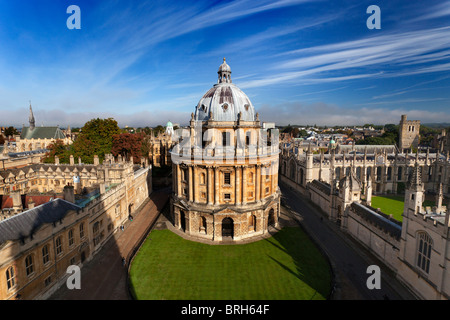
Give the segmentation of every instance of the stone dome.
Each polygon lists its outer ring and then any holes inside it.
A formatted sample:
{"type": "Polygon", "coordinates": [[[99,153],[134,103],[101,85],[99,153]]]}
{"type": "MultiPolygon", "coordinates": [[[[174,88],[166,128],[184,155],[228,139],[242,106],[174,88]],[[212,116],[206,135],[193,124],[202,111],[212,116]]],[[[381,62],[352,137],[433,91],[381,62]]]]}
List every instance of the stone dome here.
{"type": "Polygon", "coordinates": [[[209,91],[207,91],[197,104],[195,112],[194,119],[200,121],[210,120],[219,121],[237,121],[241,112],[241,120],[246,121],[256,121],[256,112],[250,100],[244,92],[231,82],[231,70],[224,58],[224,62],[220,65],[218,73],[219,74],[218,81],[209,91]],[[212,119],[209,118],[212,112],[212,119]]]}

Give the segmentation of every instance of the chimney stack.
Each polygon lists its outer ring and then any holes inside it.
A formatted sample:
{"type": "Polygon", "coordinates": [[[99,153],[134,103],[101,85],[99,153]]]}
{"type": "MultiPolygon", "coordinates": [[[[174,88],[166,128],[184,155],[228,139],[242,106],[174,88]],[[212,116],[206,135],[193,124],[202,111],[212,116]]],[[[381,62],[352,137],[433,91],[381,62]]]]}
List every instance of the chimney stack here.
{"type": "Polygon", "coordinates": [[[67,184],[64,188],[64,200],[69,201],[67,202],[75,203],[75,197],[74,190],[74,186],[68,185],[67,184]]]}
{"type": "Polygon", "coordinates": [[[20,191],[15,191],[11,193],[11,197],[13,201],[13,209],[15,210],[19,210],[23,209],[21,196],[20,191]]]}

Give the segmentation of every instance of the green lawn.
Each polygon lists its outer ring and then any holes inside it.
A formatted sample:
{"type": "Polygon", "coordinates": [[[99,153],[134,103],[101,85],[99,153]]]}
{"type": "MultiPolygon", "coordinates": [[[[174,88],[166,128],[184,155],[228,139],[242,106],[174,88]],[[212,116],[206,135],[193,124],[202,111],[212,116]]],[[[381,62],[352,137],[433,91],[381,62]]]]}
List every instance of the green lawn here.
{"type": "Polygon", "coordinates": [[[320,252],[300,228],[290,227],[281,230],[271,238],[248,244],[234,245],[209,245],[186,240],[168,230],[153,230],[132,263],[130,274],[130,286],[135,298],[141,300],[189,300],[274,300],[278,299],[295,300],[326,299],[331,289],[331,273],[329,265],[320,252]]]}
{"type": "MultiPolygon", "coordinates": [[[[381,211],[386,214],[392,214],[394,219],[401,222],[402,220],[402,216],[404,209],[404,196],[403,195],[399,196],[372,196],[372,208],[380,208],[381,211]]],[[[434,202],[427,200],[423,202],[423,206],[434,206],[434,202]]]]}

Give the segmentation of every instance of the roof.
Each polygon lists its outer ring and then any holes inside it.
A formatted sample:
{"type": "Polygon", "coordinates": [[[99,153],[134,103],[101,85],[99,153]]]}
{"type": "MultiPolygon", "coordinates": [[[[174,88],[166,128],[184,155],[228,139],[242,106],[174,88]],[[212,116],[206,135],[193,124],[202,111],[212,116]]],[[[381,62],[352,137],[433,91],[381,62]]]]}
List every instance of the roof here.
{"type": "Polygon", "coordinates": [[[82,208],[78,206],[62,199],[56,199],[52,201],[23,212],[2,221],[0,221],[0,244],[9,240],[19,240],[28,237],[38,230],[42,225],[56,222],[61,220],[66,216],[69,211],[74,210],[76,211],[82,208]]]}
{"type": "MultiPolygon", "coordinates": [[[[195,120],[203,121],[207,120],[222,121],[236,121],[240,120],[247,121],[256,121],[256,112],[248,96],[235,85],[230,80],[218,83],[205,93],[198,103],[195,112],[195,120]],[[210,119],[210,113],[212,113],[212,119],[210,119]],[[239,113],[242,116],[239,118],[239,113]]],[[[219,72],[231,72],[228,65],[224,61],[219,70],[219,72]]]]}
{"type": "Polygon", "coordinates": [[[65,139],[66,137],[62,131],[59,127],[36,127],[32,130],[31,131],[29,127],[23,127],[20,139],[65,139]]]}
{"type": "Polygon", "coordinates": [[[381,215],[368,208],[363,205],[356,202],[353,202],[351,205],[353,211],[364,219],[371,222],[371,223],[375,224],[396,238],[399,239],[401,235],[401,226],[387,219],[381,215]]]}

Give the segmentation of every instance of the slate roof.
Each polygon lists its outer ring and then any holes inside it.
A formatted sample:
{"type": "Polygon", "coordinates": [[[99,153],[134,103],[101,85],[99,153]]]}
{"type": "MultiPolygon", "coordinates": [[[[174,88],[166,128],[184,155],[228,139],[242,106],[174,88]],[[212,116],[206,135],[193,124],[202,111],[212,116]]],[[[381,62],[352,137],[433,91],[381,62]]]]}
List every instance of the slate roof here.
{"type": "Polygon", "coordinates": [[[65,217],[70,210],[77,210],[81,209],[80,207],[62,199],[56,199],[52,201],[23,212],[0,222],[0,243],[8,241],[19,240],[28,237],[38,230],[42,225],[59,221],[65,217]]]}
{"type": "Polygon", "coordinates": [[[322,182],[318,180],[314,180],[310,183],[314,186],[319,190],[325,194],[328,195],[332,194],[331,193],[331,187],[329,184],[322,182]]]}
{"type": "Polygon", "coordinates": [[[399,239],[401,235],[401,226],[391,221],[367,207],[363,205],[356,202],[353,202],[351,205],[353,211],[364,219],[376,225],[380,228],[384,230],[395,238],[399,239]]]}
{"type": "Polygon", "coordinates": [[[60,127],[36,127],[32,130],[31,131],[29,127],[23,127],[21,134],[21,139],[64,139],[66,138],[64,134],[61,129],[58,128],[60,127]]]}

